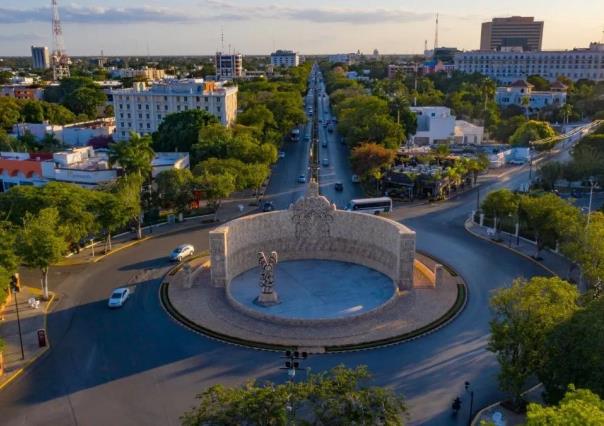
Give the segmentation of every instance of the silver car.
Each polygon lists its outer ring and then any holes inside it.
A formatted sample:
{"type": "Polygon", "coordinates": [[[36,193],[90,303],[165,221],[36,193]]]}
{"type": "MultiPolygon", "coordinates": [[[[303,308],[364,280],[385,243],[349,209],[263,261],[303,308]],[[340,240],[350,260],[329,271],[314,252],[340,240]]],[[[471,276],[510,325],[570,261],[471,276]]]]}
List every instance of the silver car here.
{"type": "Polygon", "coordinates": [[[123,306],[128,297],[130,293],[129,288],[116,288],[113,292],[108,301],[108,308],[117,308],[123,306]]]}
{"type": "Polygon", "coordinates": [[[170,255],[170,260],[180,262],[185,258],[194,254],[194,249],[193,245],[189,244],[182,244],[175,248],[170,255]]]}

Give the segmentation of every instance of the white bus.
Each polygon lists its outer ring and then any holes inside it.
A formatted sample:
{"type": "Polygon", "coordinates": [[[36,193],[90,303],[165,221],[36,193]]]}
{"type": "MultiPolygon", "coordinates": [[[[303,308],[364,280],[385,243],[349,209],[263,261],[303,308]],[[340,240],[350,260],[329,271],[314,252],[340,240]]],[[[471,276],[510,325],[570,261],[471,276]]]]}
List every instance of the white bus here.
{"type": "Polygon", "coordinates": [[[351,211],[355,211],[372,214],[388,213],[392,211],[392,199],[388,197],[382,197],[378,198],[355,199],[350,201],[346,209],[346,210],[351,211]]]}

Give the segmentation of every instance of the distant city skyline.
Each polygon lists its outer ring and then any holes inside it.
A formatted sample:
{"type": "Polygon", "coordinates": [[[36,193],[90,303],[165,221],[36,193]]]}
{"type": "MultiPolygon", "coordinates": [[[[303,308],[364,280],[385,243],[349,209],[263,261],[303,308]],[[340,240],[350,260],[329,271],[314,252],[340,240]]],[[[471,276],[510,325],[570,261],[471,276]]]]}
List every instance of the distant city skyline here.
{"type": "MultiPolygon", "coordinates": [[[[224,50],[236,50],[244,54],[267,54],[276,49],[291,49],[304,54],[319,54],[360,51],[370,54],[376,47],[382,54],[423,52],[425,39],[431,49],[434,43],[435,13],[439,13],[439,45],[471,50],[479,48],[481,23],[496,17],[517,15],[534,17],[545,22],[543,48],[547,50],[586,47],[590,41],[602,41],[604,2],[597,0],[575,0],[570,8],[567,0],[536,0],[482,1],[479,7],[472,0],[460,0],[454,3],[443,0],[375,0],[370,4],[361,0],[331,1],[307,0],[303,5],[293,0],[274,2],[259,0],[97,0],[59,1],[66,49],[71,56],[98,55],[102,49],[105,55],[210,55],[221,48],[221,31],[224,31],[224,50]]],[[[0,8],[0,56],[29,56],[31,45],[45,45],[51,48],[50,0],[4,0],[0,8]]]]}

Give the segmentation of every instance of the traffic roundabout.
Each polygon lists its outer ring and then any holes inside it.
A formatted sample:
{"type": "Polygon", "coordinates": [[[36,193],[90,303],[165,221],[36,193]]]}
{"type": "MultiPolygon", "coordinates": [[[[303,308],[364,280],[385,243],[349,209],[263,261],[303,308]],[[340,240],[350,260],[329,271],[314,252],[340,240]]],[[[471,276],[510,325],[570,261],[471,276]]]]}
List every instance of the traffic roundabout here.
{"type": "Polygon", "coordinates": [[[172,317],[192,330],[229,342],[257,348],[279,350],[294,348],[312,353],[334,352],[365,349],[397,343],[414,338],[441,327],[455,317],[465,304],[467,293],[465,284],[459,275],[430,256],[415,252],[415,233],[399,223],[382,217],[338,210],[325,198],[313,192],[312,184],[309,193],[286,210],[247,216],[230,222],[209,233],[210,255],[193,259],[168,273],[162,283],[160,294],[163,306],[172,317]]]}

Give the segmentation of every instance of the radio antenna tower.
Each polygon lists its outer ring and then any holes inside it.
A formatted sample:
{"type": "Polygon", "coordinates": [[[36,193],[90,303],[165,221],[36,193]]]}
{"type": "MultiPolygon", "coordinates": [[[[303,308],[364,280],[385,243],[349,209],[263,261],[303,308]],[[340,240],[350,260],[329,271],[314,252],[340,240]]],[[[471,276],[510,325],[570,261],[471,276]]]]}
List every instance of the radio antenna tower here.
{"type": "Polygon", "coordinates": [[[439,19],[439,15],[437,12],[436,17],[435,33],[434,46],[435,51],[438,47],[438,29],[439,19]]]}
{"type": "Polygon", "coordinates": [[[51,0],[52,16],[53,47],[52,59],[53,71],[53,77],[55,81],[70,76],[69,66],[71,62],[65,51],[63,39],[63,34],[60,19],[57,0],[51,0]]]}

